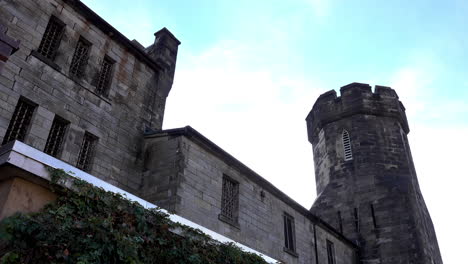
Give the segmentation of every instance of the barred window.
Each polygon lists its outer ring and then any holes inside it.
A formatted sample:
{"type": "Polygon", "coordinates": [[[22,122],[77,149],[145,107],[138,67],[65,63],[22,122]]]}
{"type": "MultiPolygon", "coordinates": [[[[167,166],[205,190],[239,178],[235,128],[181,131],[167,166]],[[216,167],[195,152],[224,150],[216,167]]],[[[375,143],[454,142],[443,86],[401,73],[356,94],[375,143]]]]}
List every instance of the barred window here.
{"type": "Polygon", "coordinates": [[[21,97],[18,102],[7,130],[3,140],[2,145],[7,143],[13,140],[23,141],[29,128],[32,117],[34,111],[38,104],[36,104],[22,97],[21,97]]]}
{"type": "Polygon", "coordinates": [[[44,151],[46,153],[52,156],[56,157],[59,155],[65,135],[66,130],[69,123],[68,121],[64,119],[57,116],[56,116],[53,121],[52,125],[46,144],[44,151]]]}
{"type": "Polygon", "coordinates": [[[283,215],[284,225],[284,233],[285,245],[284,247],[286,251],[291,252],[295,252],[295,229],[294,218],[288,214],[284,213],[283,215]]]}
{"type": "Polygon", "coordinates": [[[94,156],[95,148],[96,145],[99,138],[88,132],[85,132],[79,155],[77,164],[77,168],[81,169],[85,171],[90,171],[91,169],[92,164],[92,160],[94,156]]]}
{"type": "Polygon", "coordinates": [[[352,154],[350,138],[349,133],[345,130],[343,130],[342,135],[342,139],[344,155],[344,160],[346,161],[351,160],[353,159],[352,154]]]}
{"type": "Polygon", "coordinates": [[[327,252],[328,264],[335,264],[335,258],[334,245],[331,241],[327,240],[326,242],[327,252]]]}
{"type": "Polygon", "coordinates": [[[106,56],[105,56],[102,63],[100,73],[99,71],[98,79],[96,87],[96,92],[101,95],[107,95],[110,83],[111,82],[112,70],[114,62],[113,60],[106,56]]]}
{"type": "Polygon", "coordinates": [[[84,73],[84,71],[88,61],[88,58],[91,46],[90,42],[81,37],[80,38],[75,49],[75,50],[70,67],[70,74],[76,77],[82,77],[84,73]]]}
{"type": "Polygon", "coordinates": [[[238,219],[239,195],[239,184],[233,180],[226,176],[223,177],[222,197],[221,212],[221,216],[230,222],[237,223],[238,219]]]}
{"type": "Polygon", "coordinates": [[[49,21],[39,47],[37,51],[42,55],[47,58],[51,60],[55,60],[56,53],[59,47],[62,36],[65,28],[65,24],[54,16],[52,16],[49,21]]]}

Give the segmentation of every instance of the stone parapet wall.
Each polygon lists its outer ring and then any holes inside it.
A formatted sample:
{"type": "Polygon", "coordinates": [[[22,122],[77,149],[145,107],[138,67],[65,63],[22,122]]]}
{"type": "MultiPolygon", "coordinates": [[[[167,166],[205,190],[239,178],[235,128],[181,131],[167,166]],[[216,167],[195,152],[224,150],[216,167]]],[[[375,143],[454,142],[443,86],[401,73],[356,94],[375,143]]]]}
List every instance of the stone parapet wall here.
{"type": "Polygon", "coordinates": [[[316,101],[306,119],[308,132],[309,141],[315,143],[318,138],[318,134],[323,127],[327,124],[357,114],[361,114],[392,117],[399,121],[406,133],[410,132],[403,104],[398,100],[398,96],[394,90],[388,87],[382,86],[376,86],[374,94],[368,84],[356,83],[352,83],[340,88],[341,96],[338,97],[335,90],[331,90],[321,95],[316,101]]]}

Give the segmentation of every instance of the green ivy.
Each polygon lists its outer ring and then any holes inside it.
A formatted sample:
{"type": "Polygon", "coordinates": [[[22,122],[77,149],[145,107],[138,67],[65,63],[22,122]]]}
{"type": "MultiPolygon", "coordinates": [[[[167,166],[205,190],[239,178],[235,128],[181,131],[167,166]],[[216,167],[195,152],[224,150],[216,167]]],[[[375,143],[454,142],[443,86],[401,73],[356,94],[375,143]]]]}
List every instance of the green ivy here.
{"type": "Polygon", "coordinates": [[[211,263],[246,264],[266,263],[260,256],[243,251],[232,243],[221,243],[212,239],[199,230],[170,221],[168,215],[157,209],[145,209],[140,204],[130,201],[119,194],[109,192],[68,175],[63,170],[51,169],[50,173],[52,190],[60,192],[58,199],[39,212],[30,214],[16,214],[0,222],[0,263],[76,263],[80,264],[91,263],[124,263],[135,264],[140,263],[203,264],[211,263]],[[66,183],[71,186],[72,192],[61,186],[66,183]]]}

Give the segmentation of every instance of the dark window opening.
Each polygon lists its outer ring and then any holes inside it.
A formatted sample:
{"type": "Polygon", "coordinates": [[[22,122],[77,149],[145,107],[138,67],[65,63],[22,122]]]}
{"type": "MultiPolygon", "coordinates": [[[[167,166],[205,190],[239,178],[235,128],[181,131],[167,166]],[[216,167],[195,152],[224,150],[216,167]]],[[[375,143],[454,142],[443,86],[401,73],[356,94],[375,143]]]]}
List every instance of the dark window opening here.
{"type": "Polygon", "coordinates": [[[3,140],[2,145],[14,140],[24,141],[26,134],[31,122],[32,116],[37,105],[28,100],[24,98],[20,98],[17,104],[14,112],[3,140]]]}
{"type": "Polygon", "coordinates": [[[375,228],[379,227],[377,225],[377,223],[375,214],[375,210],[373,204],[370,204],[372,218],[374,227],[375,228]]]}
{"type": "Polygon", "coordinates": [[[49,21],[37,52],[47,58],[53,61],[55,59],[56,53],[59,47],[60,43],[65,27],[64,23],[59,20],[55,17],[52,16],[49,21]]]}
{"type": "Polygon", "coordinates": [[[56,157],[59,155],[65,135],[66,130],[69,123],[68,121],[57,116],[56,116],[53,121],[52,125],[46,144],[44,151],[46,153],[52,156],[56,157]]]}
{"type": "Polygon", "coordinates": [[[70,67],[70,73],[71,75],[79,78],[83,76],[84,75],[84,71],[88,61],[89,51],[90,53],[91,44],[86,40],[82,38],[80,38],[75,49],[75,50],[70,67]]]}
{"type": "Polygon", "coordinates": [[[221,210],[221,216],[226,220],[233,223],[238,223],[239,194],[239,184],[233,180],[226,176],[224,176],[223,179],[222,193],[221,210]]]}
{"type": "Polygon", "coordinates": [[[88,132],[85,132],[79,155],[77,164],[77,168],[81,169],[85,171],[90,171],[92,164],[92,160],[94,155],[95,149],[96,144],[98,139],[97,137],[88,132]]]}
{"type": "Polygon", "coordinates": [[[343,233],[343,226],[341,213],[339,210],[337,213],[338,222],[340,233],[343,233]]]}
{"type": "Polygon", "coordinates": [[[335,264],[335,258],[334,245],[331,241],[327,240],[326,243],[327,250],[327,254],[328,264],[335,264]]]}
{"type": "Polygon", "coordinates": [[[359,229],[359,215],[358,208],[354,208],[354,220],[356,232],[357,232],[361,231],[359,229]]]}
{"type": "Polygon", "coordinates": [[[108,56],[104,57],[98,77],[96,88],[96,92],[100,95],[104,95],[105,96],[107,95],[111,80],[112,72],[113,65],[114,63],[108,56]]]}
{"type": "Polygon", "coordinates": [[[284,231],[285,245],[285,249],[288,251],[295,252],[295,231],[294,218],[291,216],[285,213],[283,216],[284,224],[284,231]]]}

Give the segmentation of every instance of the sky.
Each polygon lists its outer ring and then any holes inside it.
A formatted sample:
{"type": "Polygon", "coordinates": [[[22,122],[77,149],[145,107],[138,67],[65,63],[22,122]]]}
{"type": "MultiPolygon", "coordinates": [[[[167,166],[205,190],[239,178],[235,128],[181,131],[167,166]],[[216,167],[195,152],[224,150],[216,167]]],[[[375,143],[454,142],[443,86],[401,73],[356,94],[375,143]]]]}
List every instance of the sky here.
{"type": "Polygon", "coordinates": [[[444,263],[458,263],[466,258],[464,238],[468,237],[466,226],[468,219],[468,174],[464,166],[468,155],[468,51],[468,0],[400,0],[386,1],[364,0],[239,0],[235,1],[179,0],[83,0],[87,5],[130,39],[135,39],[147,47],[154,42],[153,33],[165,26],[182,42],[179,48],[175,80],[168,98],[164,123],[165,129],[190,125],[304,206],[310,208],[316,196],[312,149],[307,139],[305,118],[320,94],[353,82],[390,86],[395,89],[406,108],[410,129],[409,139],[421,189],[434,223],[444,263]]]}

